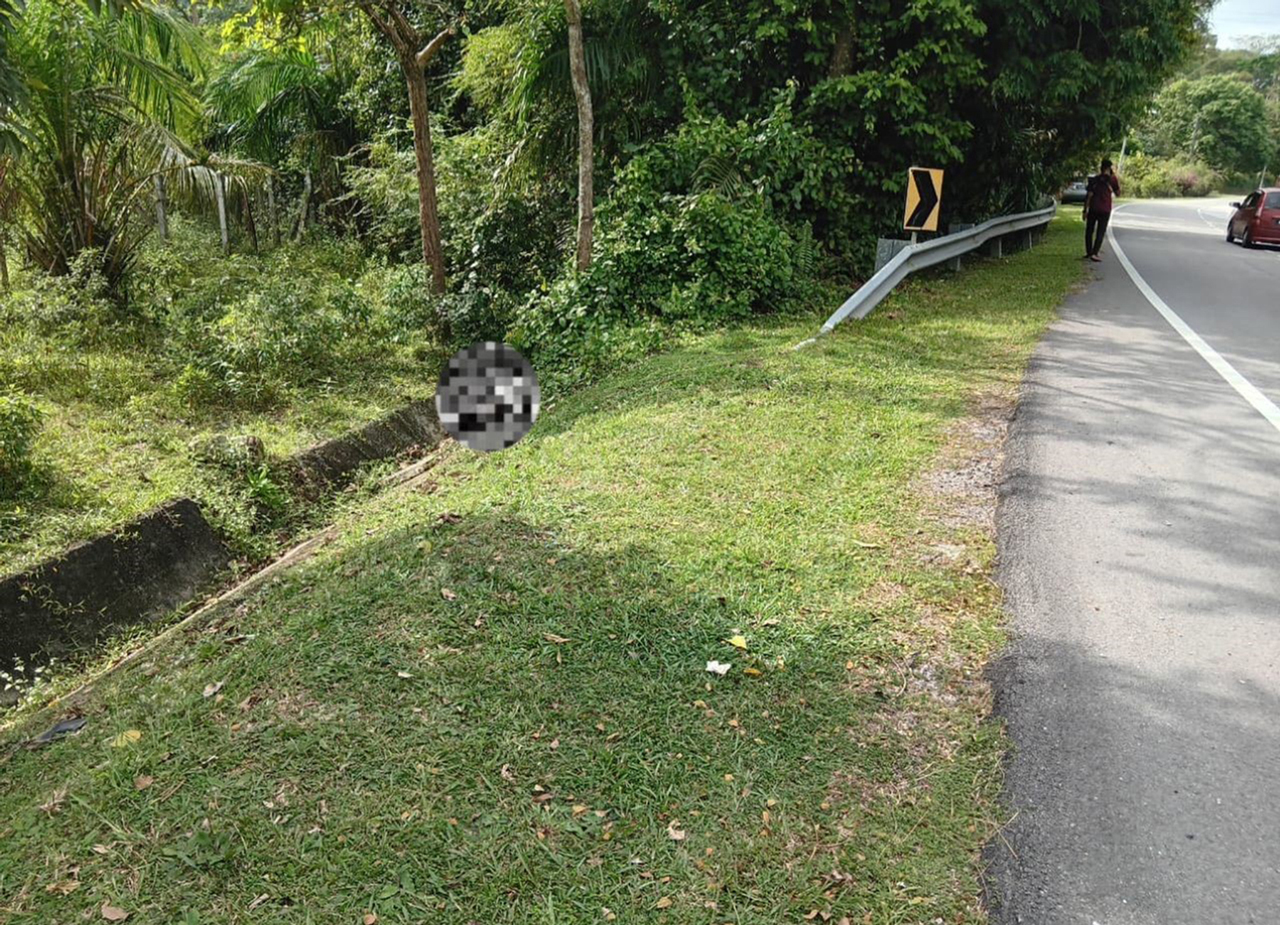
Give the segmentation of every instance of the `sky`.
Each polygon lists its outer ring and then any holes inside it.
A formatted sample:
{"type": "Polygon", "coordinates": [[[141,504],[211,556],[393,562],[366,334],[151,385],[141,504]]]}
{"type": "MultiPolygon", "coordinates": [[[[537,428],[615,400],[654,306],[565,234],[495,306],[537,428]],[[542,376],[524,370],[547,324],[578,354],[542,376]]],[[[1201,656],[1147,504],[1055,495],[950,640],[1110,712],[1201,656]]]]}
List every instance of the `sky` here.
{"type": "Polygon", "coordinates": [[[1242,39],[1248,36],[1267,35],[1280,35],[1280,0],[1220,0],[1210,15],[1211,31],[1218,36],[1218,48],[1240,47],[1242,39]]]}

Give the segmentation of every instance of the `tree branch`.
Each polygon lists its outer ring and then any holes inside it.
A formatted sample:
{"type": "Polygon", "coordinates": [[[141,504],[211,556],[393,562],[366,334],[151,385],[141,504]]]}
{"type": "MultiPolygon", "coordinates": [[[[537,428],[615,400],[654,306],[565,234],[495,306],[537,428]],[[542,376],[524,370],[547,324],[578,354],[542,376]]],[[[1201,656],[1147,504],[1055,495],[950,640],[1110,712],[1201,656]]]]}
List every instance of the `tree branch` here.
{"type": "Polygon", "coordinates": [[[406,49],[402,38],[389,22],[381,17],[370,0],[361,0],[358,4],[373,23],[376,29],[387,38],[398,52],[403,53],[406,49]]]}
{"type": "Polygon", "coordinates": [[[456,25],[450,25],[439,33],[421,50],[416,54],[416,62],[420,68],[425,68],[438,52],[446,40],[456,32],[456,25]]]}

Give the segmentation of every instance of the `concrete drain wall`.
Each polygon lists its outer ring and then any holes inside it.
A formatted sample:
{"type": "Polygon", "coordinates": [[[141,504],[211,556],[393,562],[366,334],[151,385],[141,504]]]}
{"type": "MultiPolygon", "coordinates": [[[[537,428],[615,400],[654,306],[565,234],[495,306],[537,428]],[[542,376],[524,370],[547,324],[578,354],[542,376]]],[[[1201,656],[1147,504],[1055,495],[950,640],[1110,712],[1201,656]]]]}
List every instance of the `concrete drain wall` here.
{"type": "MultiPolygon", "coordinates": [[[[192,499],[180,497],[104,535],[76,545],[60,555],[23,572],[0,579],[0,667],[10,670],[16,657],[31,665],[94,643],[107,629],[139,623],[174,611],[210,588],[231,563],[231,554],[192,499]]],[[[420,400],[344,436],[320,443],[285,462],[304,496],[315,499],[349,481],[361,464],[394,457],[414,447],[429,449],[440,443],[444,436],[432,402],[420,400]]]]}

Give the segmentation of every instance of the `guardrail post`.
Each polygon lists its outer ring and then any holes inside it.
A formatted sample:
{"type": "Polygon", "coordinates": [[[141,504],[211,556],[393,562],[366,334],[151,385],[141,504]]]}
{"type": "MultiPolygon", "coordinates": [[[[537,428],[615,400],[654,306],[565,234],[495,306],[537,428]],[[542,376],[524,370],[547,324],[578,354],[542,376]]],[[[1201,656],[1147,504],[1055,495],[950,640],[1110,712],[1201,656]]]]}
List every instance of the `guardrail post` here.
{"type": "Polygon", "coordinates": [[[1003,256],[1002,237],[997,236],[990,239],[984,246],[984,254],[989,257],[999,258],[1003,256]]]}
{"type": "MultiPolygon", "coordinates": [[[[947,232],[948,235],[959,233],[970,229],[974,227],[974,223],[953,223],[948,225],[947,232]]],[[[953,271],[959,271],[962,267],[962,257],[958,256],[948,261],[948,268],[953,271]]]]}
{"type": "Polygon", "coordinates": [[[911,243],[905,240],[881,238],[877,240],[875,270],[877,272],[904,248],[911,243]]]}

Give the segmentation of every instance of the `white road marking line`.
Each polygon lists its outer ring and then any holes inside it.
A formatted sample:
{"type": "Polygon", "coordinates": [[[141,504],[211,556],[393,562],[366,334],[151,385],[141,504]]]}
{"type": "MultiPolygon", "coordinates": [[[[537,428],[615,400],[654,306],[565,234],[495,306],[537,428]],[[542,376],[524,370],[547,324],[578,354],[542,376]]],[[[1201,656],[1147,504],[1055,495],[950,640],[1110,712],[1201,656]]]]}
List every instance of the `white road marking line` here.
{"type": "MultiPolygon", "coordinates": [[[[1222,219],[1206,217],[1205,213],[1203,209],[1197,208],[1197,213],[1204,222],[1216,231],[1217,231],[1223,220],[1229,221],[1231,217],[1230,213],[1224,216],[1223,215],[1222,219]]],[[[1223,232],[1225,235],[1225,228],[1223,232]]]]}
{"type": "Polygon", "coordinates": [[[1113,226],[1108,226],[1107,237],[1117,257],[1131,279],[1148,301],[1201,357],[1278,431],[1280,431],[1280,408],[1260,391],[1180,318],[1147,283],[1128,259],[1115,236],[1113,226]]]}

